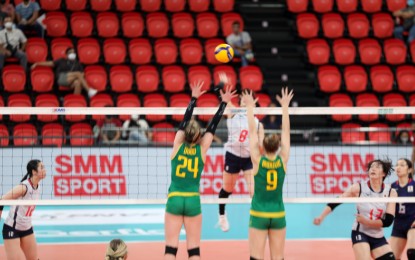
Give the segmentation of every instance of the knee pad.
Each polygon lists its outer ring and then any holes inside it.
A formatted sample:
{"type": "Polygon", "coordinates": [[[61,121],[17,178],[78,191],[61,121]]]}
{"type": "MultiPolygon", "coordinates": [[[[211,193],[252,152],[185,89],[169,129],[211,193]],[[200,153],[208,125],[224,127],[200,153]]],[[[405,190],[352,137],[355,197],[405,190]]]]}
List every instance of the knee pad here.
{"type": "Polygon", "coordinates": [[[375,259],[376,260],[395,260],[395,258],[392,252],[388,252],[390,253],[387,253],[375,259]]]}
{"type": "Polygon", "coordinates": [[[189,258],[193,256],[200,256],[200,249],[198,246],[197,248],[189,249],[188,250],[188,254],[189,258]]]}
{"type": "Polygon", "coordinates": [[[407,254],[408,260],[415,260],[415,249],[407,249],[407,254]]]}
{"type": "Polygon", "coordinates": [[[165,255],[168,254],[170,254],[176,256],[178,250],[179,249],[174,247],[168,246],[166,244],[165,251],[165,255]]]}
{"type": "Polygon", "coordinates": [[[226,191],[222,188],[219,193],[219,198],[228,198],[232,193],[233,192],[228,192],[226,191]]]}

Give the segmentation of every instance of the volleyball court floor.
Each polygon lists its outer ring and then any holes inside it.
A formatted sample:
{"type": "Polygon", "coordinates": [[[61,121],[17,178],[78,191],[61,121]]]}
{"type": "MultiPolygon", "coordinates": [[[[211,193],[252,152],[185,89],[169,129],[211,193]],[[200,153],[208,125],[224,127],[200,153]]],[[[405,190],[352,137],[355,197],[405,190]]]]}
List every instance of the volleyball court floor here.
{"type": "MultiPolygon", "coordinates": [[[[38,245],[40,260],[99,259],[104,259],[106,245],[112,238],[121,238],[128,243],[129,259],[139,259],[150,260],[163,259],[164,245],[164,205],[130,205],[128,206],[79,206],[37,207],[33,217],[33,222],[38,245]]],[[[350,239],[350,232],[355,212],[355,206],[351,204],[344,204],[337,208],[333,214],[328,216],[323,224],[318,227],[312,224],[313,218],[319,214],[323,208],[324,204],[286,204],[287,224],[287,239],[285,253],[285,259],[326,259],[347,260],[354,259],[350,239]]],[[[202,205],[203,216],[202,239],[201,249],[202,259],[212,260],[249,259],[248,234],[249,205],[245,204],[227,205],[227,210],[231,228],[229,232],[223,233],[216,225],[218,216],[217,205],[202,205]]],[[[184,241],[185,235],[183,230],[177,259],[188,259],[184,241]]],[[[0,259],[5,259],[3,243],[0,237],[0,259]]],[[[386,229],[385,234],[389,237],[391,229],[386,229]]],[[[7,216],[7,207],[1,216],[7,216]]],[[[270,259],[268,251],[265,259],[270,259]]]]}

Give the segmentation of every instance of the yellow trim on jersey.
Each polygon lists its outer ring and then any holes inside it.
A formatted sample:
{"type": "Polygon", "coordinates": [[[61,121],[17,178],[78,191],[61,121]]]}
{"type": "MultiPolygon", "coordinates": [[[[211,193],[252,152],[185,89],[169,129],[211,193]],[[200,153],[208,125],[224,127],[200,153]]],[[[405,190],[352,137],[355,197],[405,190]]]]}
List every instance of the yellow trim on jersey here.
{"type": "Polygon", "coordinates": [[[262,212],[256,211],[251,209],[250,211],[250,215],[255,217],[266,218],[280,218],[285,217],[285,211],[277,212],[262,212]]]}
{"type": "Polygon", "coordinates": [[[199,196],[200,194],[197,192],[172,192],[168,194],[168,198],[176,196],[189,197],[195,196],[199,196]]]}

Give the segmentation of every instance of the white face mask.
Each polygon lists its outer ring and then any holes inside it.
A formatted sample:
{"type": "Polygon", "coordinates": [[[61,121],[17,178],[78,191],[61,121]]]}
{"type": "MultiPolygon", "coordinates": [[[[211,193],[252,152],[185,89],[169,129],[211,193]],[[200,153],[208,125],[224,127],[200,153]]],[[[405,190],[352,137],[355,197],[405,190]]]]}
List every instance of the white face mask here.
{"type": "Polygon", "coordinates": [[[68,59],[71,60],[75,60],[76,58],[76,54],[75,53],[72,53],[68,54],[68,59]]]}
{"type": "Polygon", "coordinates": [[[12,22],[7,22],[4,24],[5,28],[10,29],[12,28],[13,24],[12,22]]]}
{"type": "Polygon", "coordinates": [[[405,137],[407,136],[403,137],[400,137],[402,143],[406,144],[409,140],[409,137],[405,137]]]}

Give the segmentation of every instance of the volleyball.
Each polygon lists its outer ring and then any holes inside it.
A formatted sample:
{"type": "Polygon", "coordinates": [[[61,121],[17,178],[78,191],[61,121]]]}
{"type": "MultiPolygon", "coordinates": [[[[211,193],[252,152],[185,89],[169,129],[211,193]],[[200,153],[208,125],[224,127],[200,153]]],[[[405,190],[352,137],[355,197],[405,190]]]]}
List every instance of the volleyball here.
{"type": "Polygon", "coordinates": [[[215,48],[215,52],[214,52],[216,60],[220,61],[218,62],[226,63],[232,60],[232,59],[234,55],[234,51],[232,47],[230,45],[226,44],[220,44],[215,48]]]}

